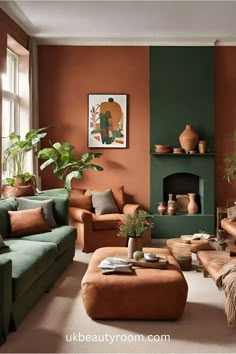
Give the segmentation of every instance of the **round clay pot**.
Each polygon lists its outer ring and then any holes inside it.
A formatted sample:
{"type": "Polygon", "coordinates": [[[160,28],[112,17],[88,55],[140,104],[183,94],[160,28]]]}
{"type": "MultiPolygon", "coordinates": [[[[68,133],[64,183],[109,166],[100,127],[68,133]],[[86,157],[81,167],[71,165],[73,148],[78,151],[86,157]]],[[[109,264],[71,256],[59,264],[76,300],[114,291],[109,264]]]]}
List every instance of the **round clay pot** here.
{"type": "Polygon", "coordinates": [[[186,127],[184,131],[180,134],[179,139],[181,147],[187,152],[191,152],[190,151],[195,149],[199,140],[199,136],[198,135],[193,129],[191,126],[192,125],[186,125],[186,127]]]}

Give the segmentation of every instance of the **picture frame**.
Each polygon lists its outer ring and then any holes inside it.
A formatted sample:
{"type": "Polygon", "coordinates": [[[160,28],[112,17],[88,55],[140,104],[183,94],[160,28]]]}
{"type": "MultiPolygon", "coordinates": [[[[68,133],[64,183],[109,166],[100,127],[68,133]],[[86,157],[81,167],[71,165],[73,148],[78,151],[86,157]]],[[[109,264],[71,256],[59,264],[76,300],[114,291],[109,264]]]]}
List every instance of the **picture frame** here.
{"type": "Polygon", "coordinates": [[[128,94],[88,94],[88,148],[127,148],[127,102],[128,94]]]}

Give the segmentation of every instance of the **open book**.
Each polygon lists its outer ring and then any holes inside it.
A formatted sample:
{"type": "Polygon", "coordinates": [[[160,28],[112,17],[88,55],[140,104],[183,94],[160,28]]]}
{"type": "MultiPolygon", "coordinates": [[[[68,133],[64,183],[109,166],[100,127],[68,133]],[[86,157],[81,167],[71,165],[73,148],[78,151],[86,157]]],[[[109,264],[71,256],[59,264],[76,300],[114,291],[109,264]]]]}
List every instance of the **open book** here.
{"type": "Polygon", "coordinates": [[[111,273],[131,273],[132,271],[132,263],[123,259],[115,257],[109,257],[100,262],[102,263],[100,263],[97,267],[101,268],[104,274],[111,273]]]}

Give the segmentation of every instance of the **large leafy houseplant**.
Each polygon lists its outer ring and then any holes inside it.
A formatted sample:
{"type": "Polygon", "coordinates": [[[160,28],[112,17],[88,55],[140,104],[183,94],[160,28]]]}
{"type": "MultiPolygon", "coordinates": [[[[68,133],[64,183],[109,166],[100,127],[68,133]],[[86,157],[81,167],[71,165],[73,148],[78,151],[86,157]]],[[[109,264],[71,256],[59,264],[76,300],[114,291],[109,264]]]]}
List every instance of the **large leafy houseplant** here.
{"type": "Polygon", "coordinates": [[[236,177],[236,132],[235,130],[233,138],[234,140],[234,150],[231,156],[226,157],[225,160],[225,173],[224,177],[228,182],[232,182],[236,177]]]}
{"type": "Polygon", "coordinates": [[[101,166],[91,163],[92,160],[101,156],[101,153],[97,153],[89,152],[82,155],[81,159],[77,159],[73,152],[74,146],[67,142],[59,143],[61,142],[56,142],[49,148],[45,148],[37,152],[36,154],[39,159],[46,160],[41,164],[40,169],[42,170],[51,165],[54,173],[59,179],[63,181],[65,187],[69,192],[71,189],[71,182],[73,178],[78,179],[82,178],[84,170],[88,169],[92,169],[98,171],[102,171],[103,169],[101,166]]]}
{"type": "Polygon", "coordinates": [[[12,132],[9,136],[2,138],[7,140],[11,143],[4,149],[3,156],[3,171],[6,171],[8,175],[6,181],[8,185],[13,186],[16,184],[21,185],[25,185],[29,181],[33,179],[35,183],[35,176],[31,172],[25,171],[25,163],[26,157],[28,153],[36,148],[41,140],[43,138],[48,134],[44,131],[49,127],[43,127],[45,128],[32,129],[25,134],[23,139],[18,133],[12,132]]]}

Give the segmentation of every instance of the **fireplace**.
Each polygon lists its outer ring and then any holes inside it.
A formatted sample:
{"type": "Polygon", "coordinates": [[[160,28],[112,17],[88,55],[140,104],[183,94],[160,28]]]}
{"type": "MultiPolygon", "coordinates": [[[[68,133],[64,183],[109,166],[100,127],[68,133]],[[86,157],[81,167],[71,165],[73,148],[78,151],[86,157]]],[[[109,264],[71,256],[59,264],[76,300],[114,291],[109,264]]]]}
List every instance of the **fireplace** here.
{"type": "Polygon", "coordinates": [[[201,213],[201,199],[199,193],[199,176],[196,175],[191,173],[175,173],[167,176],[163,179],[163,200],[167,202],[168,200],[169,194],[173,194],[174,198],[178,195],[185,195],[189,193],[194,193],[197,195],[196,196],[195,200],[198,205],[198,213],[201,213]]]}
{"type": "Polygon", "coordinates": [[[202,231],[209,233],[215,233],[214,179],[214,154],[182,154],[178,155],[172,154],[157,154],[153,153],[151,158],[153,158],[151,174],[152,183],[151,204],[151,212],[155,215],[154,222],[153,238],[164,238],[179,237],[180,235],[196,233],[202,231]],[[162,216],[157,213],[157,203],[163,201],[168,202],[168,194],[173,194],[175,199],[177,194],[187,194],[190,193],[195,193],[198,206],[198,214],[188,214],[188,212],[180,212],[173,216],[166,214],[162,216]]]}

